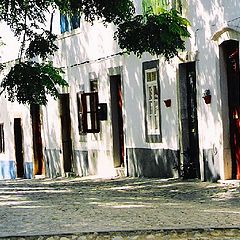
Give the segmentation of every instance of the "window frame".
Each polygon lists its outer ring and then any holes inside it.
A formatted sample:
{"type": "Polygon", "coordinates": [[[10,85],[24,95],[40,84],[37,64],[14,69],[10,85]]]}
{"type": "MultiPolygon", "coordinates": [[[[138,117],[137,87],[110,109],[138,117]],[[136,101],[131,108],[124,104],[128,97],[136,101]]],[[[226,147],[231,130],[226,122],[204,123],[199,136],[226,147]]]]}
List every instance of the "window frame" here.
{"type": "MultiPolygon", "coordinates": [[[[159,73],[159,60],[152,60],[154,61],[144,62],[142,63],[143,85],[144,102],[145,128],[145,136],[146,142],[154,143],[158,143],[162,142],[161,120],[161,105],[160,103],[161,97],[159,73]],[[151,114],[150,107],[148,91],[148,86],[151,86],[152,88],[157,87],[158,98],[157,101],[158,117],[157,115],[158,120],[157,124],[158,124],[157,132],[152,131],[153,128],[150,128],[151,125],[153,126],[153,124],[149,123],[149,120],[153,119],[154,116],[155,118],[154,111],[151,117],[150,114],[151,114]],[[156,80],[151,82],[148,85],[146,74],[152,72],[156,72],[156,80]]],[[[153,97],[153,100],[152,100],[155,106],[155,100],[153,97]]]]}
{"type": "Polygon", "coordinates": [[[4,130],[4,124],[2,123],[0,123],[0,153],[5,153],[5,145],[4,130]]]}
{"type": "Polygon", "coordinates": [[[72,16],[70,16],[60,13],[60,28],[61,34],[68,32],[70,32],[74,30],[75,29],[80,28],[80,25],[81,17],[76,14],[75,14],[72,16]]]}
{"type": "Polygon", "coordinates": [[[98,113],[98,107],[99,103],[98,96],[98,92],[89,92],[87,93],[83,92],[79,92],[78,94],[77,92],[78,110],[79,130],[80,135],[81,134],[88,133],[99,133],[100,131],[100,123],[98,113]]]}

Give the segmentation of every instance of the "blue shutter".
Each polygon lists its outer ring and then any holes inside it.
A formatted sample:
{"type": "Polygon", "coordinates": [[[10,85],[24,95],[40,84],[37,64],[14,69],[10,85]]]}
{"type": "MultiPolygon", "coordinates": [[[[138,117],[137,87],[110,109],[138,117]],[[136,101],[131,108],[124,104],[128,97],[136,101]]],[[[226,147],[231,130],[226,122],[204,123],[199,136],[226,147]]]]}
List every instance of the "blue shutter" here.
{"type": "Polygon", "coordinates": [[[69,24],[68,19],[66,15],[61,14],[60,17],[60,23],[61,33],[63,33],[69,31],[69,24]]]}

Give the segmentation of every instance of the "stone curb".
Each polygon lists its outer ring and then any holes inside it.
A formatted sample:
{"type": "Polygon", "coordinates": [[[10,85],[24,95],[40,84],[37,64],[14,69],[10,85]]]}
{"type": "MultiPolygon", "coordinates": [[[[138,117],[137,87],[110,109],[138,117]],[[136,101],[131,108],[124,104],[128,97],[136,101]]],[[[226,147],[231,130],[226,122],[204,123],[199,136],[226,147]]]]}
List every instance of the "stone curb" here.
{"type": "Polygon", "coordinates": [[[240,240],[240,227],[235,227],[231,228],[210,228],[206,229],[202,228],[190,229],[154,229],[150,230],[122,231],[98,232],[87,232],[75,233],[63,234],[47,235],[11,236],[0,237],[0,240],[187,240],[185,239],[194,240],[205,240],[209,239],[220,240],[240,240]]]}

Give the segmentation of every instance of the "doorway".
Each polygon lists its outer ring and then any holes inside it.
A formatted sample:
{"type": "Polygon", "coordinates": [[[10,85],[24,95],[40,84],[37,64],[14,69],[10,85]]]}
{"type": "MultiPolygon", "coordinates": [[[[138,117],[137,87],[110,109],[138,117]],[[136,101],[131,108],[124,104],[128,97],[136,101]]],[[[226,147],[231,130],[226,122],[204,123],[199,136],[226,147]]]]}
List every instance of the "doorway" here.
{"type": "Polygon", "coordinates": [[[72,150],[71,128],[70,108],[70,103],[69,94],[67,93],[65,94],[60,94],[60,108],[61,128],[62,140],[63,158],[64,172],[67,173],[72,172],[72,159],[73,155],[72,150]]]}
{"type": "Polygon", "coordinates": [[[24,177],[24,166],[23,149],[23,140],[22,129],[21,118],[14,118],[14,134],[15,152],[16,163],[17,171],[17,177],[22,178],[24,177]]]}
{"type": "Polygon", "coordinates": [[[124,141],[123,122],[123,118],[122,109],[123,103],[122,96],[121,79],[121,75],[112,75],[114,76],[110,76],[110,84],[111,106],[112,127],[113,145],[113,156],[114,166],[115,168],[124,166],[124,141]]]}
{"type": "Polygon", "coordinates": [[[180,129],[180,149],[181,157],[182,173],[183,177],[187,179],[200,178],[199,153],[198,125],[197,111],[196,90],[196,69],[195,62],[189,62],[187,63],[183,63],[179,65],[179,97],[180,129]]]}
{"type": "Polygon", "coordinates": [[[34,163],[34,175],[40,175],[44,174],[44,169],[43,150],[42,140],[41,131],[41,127],[40,110],[40,106],[37,104],[32,104],[30,107],[30,112],[32,121],[32,125],[33,143],[34,163]]]}
{"type": "Polygon", "coordinates": [[[220,63],[223,62],[224,69],[227,85],[228,103],[229,125],[230,139],[230,143],[232,163],[232,178],[240,180],[240,89],[239,66],[239,42],[234,40],[230,40],[223,42],[220,46],[221,53],[220,58],[220,63]]]}

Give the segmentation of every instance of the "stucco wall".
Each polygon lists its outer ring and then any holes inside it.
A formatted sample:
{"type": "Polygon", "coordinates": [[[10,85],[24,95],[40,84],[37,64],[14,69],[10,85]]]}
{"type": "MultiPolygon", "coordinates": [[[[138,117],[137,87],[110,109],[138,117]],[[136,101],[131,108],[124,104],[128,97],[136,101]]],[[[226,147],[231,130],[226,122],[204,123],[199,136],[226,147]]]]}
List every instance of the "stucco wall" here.
{"type": "MultiPolygon", "coordinates": [[[[71,87],[60,91],[70,94],[71,137],[73,142],[73,169],[77,175],[97,174],[110,176],[115,174],[112,157],[112,132],[110,90],[109,76],[114,69],[119,69],[121,75],[123,96],[123,120],[125,152],[130,151],[131,156],[138,155],[143,151],[160,155],[165,152],[163,157],[170,156],[169,164],[176,162],[179,151],[179,130],[177,84],[178,76],[178,63],[196,60],[197,84],[197,104],[199,139],[201,178],[228,178],[230,169],[226,169],[226,160],[230,158],[224,151],[224,145],[227,145],[227,138],[228,132],[223,132],[225,117],[223,113],[229,111],[222,103],[222,94],[220,80],[219,59],[219,49],[220,39],[225,35],[225,40],[233,38],[239,40],[239,34],[232,35],[225,33],[213,38],[215,34],[234,19],[239,17],[240,2],[236,0],[223,0],[203,1],[195,0],[189,1],[183,0],[183,13],[191,22],[189,29],[191,33],[191,37],[187,42],[186,52],[178,54],[183,56],[183,61],[176,57],[168,62],[161,58],[144,54],[141,59],[133,55],[117,55],[121,51],[113,39],[114,27],[110,24],[106,27],[98,21],[93,25],[81,21],[81,27],[70,32],[59,35],[57,42],[59,49],[52,59],[55,66],[62,67],[65,72],[64,76],[71,87]],[[147,61],[159,59],[161,126],[163,140],[159,143],[147,143],[145,136],[144,103],[142,63],[147,61]],[[99,80],[99,101],[108,105],[107,120],[101,122],[101,132],[97,134],[88,134],[82,137],[78,131],[77,100],[75,94],[81,90],[89,92],[89,74],[94,74],[99,80]],[[209,88],[212,98],[211,104],[205,104],[201,94],[209,88]],[[171,99],[171,107],[167,108],[164,103],[164,99],[171,99]],[[175,154],[169,155],[169,151],[175,154]]],[[[49,97],[49,103],[46,107],[42,107],[42,133],[44,154],[46,161],[47,176],[55,176],[64,175],[61,136],[61,124],[59,112],[59,103],[49,97]]],[[[9,102],[1,95],[0,102],[1,106],[5,106],[6,111],[0,111],[0,122],[4,122],[6,138],[6,152],[0,155],[0,161],[15,161],[14,150],[13,119],[18,117],[22,118],[22,124],[24,131],[24,158],[26,162],[32,162],[33,155],[32,150],[31,120],[28,107],[9,102]]],[[[13,36],[5,30],[7,26],[1,25],[0,29],[4,29],[6,33],[3,40],[8,44],[0,48],[1,61],[14,60],[17,56],[17,50],[19,46],[13,36]],[[13,44],[16,48],[12,48],[13,44]]],[[[59,12],[54,13],[54,33],[60,33],[59,20],[59,12]]],[[[125,167],[129,166],[130,157],[125,154],[125,167]]],[[[136,12],[141,13],[140,1],[134,1],[138,4],[136,12]]],[[[139,158],[139,165],[143,158],[139,158]]],[[[132,162],[136,160],[132,156],[132,162]]]]}

